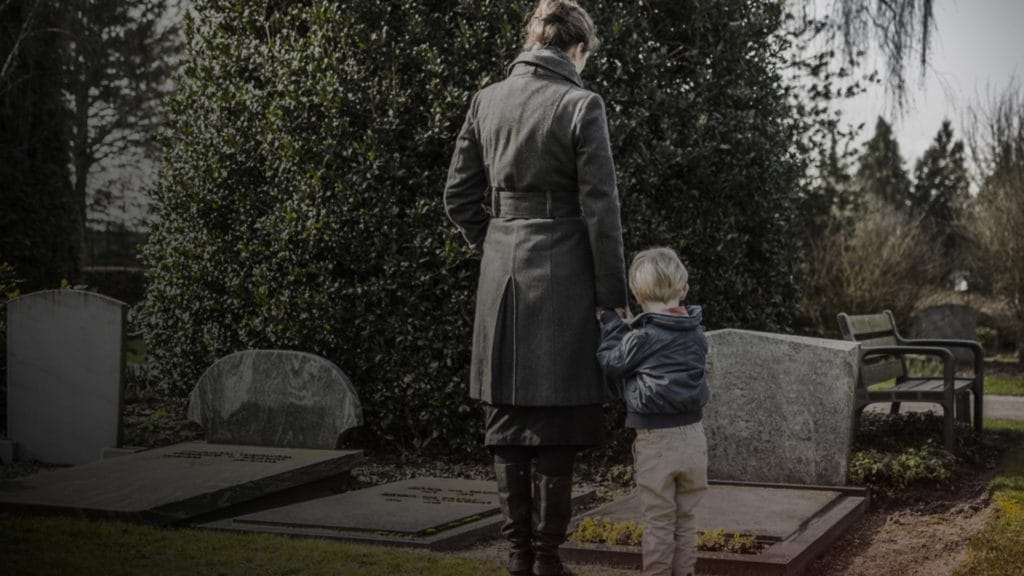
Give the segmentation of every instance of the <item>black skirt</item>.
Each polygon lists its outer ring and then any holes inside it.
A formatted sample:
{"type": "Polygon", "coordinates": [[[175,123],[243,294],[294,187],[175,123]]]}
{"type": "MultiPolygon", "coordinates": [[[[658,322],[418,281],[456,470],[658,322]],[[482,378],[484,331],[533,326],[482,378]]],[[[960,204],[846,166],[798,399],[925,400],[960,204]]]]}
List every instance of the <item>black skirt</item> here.
{"type": "Polygon", "coordinates": [[[525,407],[495,406],[484,404],[485,429],[485,446],[562,446],[593,447],[604,443],[605,436],[602,405],[573,406],[567,407],[525,407]]]}

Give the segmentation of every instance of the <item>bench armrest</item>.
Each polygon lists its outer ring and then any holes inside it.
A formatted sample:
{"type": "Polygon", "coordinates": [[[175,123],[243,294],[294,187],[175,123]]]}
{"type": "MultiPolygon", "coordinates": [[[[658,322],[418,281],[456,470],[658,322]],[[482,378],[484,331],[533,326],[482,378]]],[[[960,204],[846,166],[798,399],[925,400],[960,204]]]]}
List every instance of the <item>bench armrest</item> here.
{"type": "Polygon", "coordinates": [[[951,351],[946,348],[931,346],[901,346],[883,346],[861,347],[860,358],[862,362],[866,359],[873,356],[883,356],[915,354],[941,357],[944,367],[943,373],[944,387],[947,394],[952,395],[954,390],[955,368],[955,359],[951,351]]]}
{"type": "Polygon", "coordinates": [[[965,348],[970,350],[974,356],[975,375],[981,375],[983,371],[984,361],[984,352],[983,348],[978,342],[969,340],[918,339],[901,340],[901,344],[920,346],[936,346],[946,348],[965,348]]]}

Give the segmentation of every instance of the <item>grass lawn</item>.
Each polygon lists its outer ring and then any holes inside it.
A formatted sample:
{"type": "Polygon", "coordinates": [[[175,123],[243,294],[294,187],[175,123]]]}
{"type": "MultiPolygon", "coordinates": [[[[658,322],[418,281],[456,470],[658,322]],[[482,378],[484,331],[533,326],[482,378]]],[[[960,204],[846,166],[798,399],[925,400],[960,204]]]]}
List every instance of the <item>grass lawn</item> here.
{"type": "Polygon", "coordinates": [[[969,546],[967,560],[955,573],[959,576],[982,574],[990,576],[1018,576],[1024,573],[1024,475],[1024,421],[986,420],[985,427],[990,430],[1007,430],[1016,433],[1019,442],[1004,458],[998,474],[989,487],[997,513],[996,517],[979,533],[972,538],[969,546]]]}
{"type": "MultiPolygon", "coordinates": [[[[985,376],[984,393],[990,395],[1024,396],[1024,378],[1017,377],[995,376],[985,376]]],[[[891,388],[895,385],[895,380],[890,380],[881,382],[869,386],[869,390],[881,390],[891,388]]]]}
{"type": "Polygon", "coordinates": [[[995,395],[1024,396],[1024,378],[1003,377],[997,376],[985,377],[984,390],[985,395],[995,395]]]}
{"type": "Polygon", "coordinates": [[[0,556],[3,566],[2,573],[23,576],[45,575],[108,576],[129,575],[166,576],[268,576],[273,575],[322,576],[498,576],[506,573],[499,565],[490,562],[426,552],[413,552],[390,548],[357,545],[325,540],[299,539],[269,535],[223,533],[190,529],[163,529],[114,521],[99,521],[59,517],[23,517],[0,514],[0,556]]]}

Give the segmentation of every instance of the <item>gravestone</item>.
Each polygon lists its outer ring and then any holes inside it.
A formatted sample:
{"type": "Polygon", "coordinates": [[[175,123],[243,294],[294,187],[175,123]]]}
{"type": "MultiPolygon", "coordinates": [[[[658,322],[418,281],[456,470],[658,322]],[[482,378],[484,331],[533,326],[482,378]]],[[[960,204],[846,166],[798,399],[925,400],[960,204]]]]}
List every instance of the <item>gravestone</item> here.
{"type": "Polygon", "coordinates": [[[325,449],[336,448],[341,435],[351,428],[362,425],[362,411],[357,392],[347,377],[336,365],[321,357],[304,352],[265,350],[249,350],[225,356],[208,368],[190,394],[188,418],[202,426],[207,440],[214,443],[325,449]]]}
{"type": "Polygon", "coordinates": [[[110,516],[163,524],[179,522],[231,506],[336,476],[351,469],[361,458],[361,451],[317,450],[231,445],[214,445],[197,442],[177,444],[67,468],[42,472],[32,476],[0,482],[0,510],[69,512],[106,517],[110,516]]]}
{"type": "MultiPolygon", "coordinates": [[[[435,549],[449,549],[465,546],[486,537],[497,537],[501,519],[495,483],[491,481],[435,478],[416,478],[251,513],[202,525],[207,528],[234,531],[251,531],[277,533],[298,536],[321,537],[371,543],[435,549]]],[[[593,497],[593,490],[575,493],[572,501],[578,505],[593,497]]]]}
{"type": "Polygon", "coordinates": [[[703,414],[708,444],[709,476],[719,480],[818,485],[845,485],[852,438],[854,395],[858,372],[858,344],[852,342],[729,329],[708,332],[708,376],[711,398],[703,414]]]}
{"type": "Polygon", "coordinates": [[[8,436],[18,444],[17,458],[59,464],[80,464],[100,459],[102,449],[119,446],[125,343],[126,304],[98,294],[75,290],[50,290],[23,295],[7,304],[8,436]]]}
{"type": "MultiPolygon", "coordinates": [[[[779,485],[713,481],[694,513],[699,532],[724,530],[729,535],[753,536],[762,549],[756,553],[698,552],[697,569],[700,573],[784,576],[799,574],[865,513],[867,506],[867,492],[864,488],[779,485]]],[[[562,557],[575,562],[609,564],[632,567],[640,567],[641,551],[639,546],[581,543],[570,540],[561,549],[562,557]]],[[[574,519],[571,529],[575,528],[584,517],[605,519],[616,524],[633,521],[642,524],[642,506],[638,496],[633,492],[574,519]]]]}
{"type": "MultiPolygon", "coordinates": [[[[924,339],[948,339],[977,341],[977,312],[969,306],[957,304],[945,304],[929,307],[913,315],[911,338],[924,339]]],[[[958,363],[973,365],[974,355],[970,350],[962,348],[950,348],[958,363]]]]}

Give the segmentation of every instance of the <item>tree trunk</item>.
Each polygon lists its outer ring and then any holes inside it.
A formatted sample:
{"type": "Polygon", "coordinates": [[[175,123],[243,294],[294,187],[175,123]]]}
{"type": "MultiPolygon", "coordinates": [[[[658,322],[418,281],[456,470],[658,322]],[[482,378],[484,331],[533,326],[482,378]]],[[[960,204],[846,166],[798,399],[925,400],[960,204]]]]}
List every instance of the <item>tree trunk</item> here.
{"type": "Polygon", "coordinates": [[[80,265],[85,266],[87,259],[86,232],[87,220],[87,193],[88,177],[93,161],[89,147],[89,125],[88,116],[89,106],[88,83],[82,81],[76,86],[75,101],[75,108],[72,112],[74,117],[74,140],[72,144],[72,161],[74,169],[74,195],[76,211],[75,234],[77,255],[80,265]]]}

